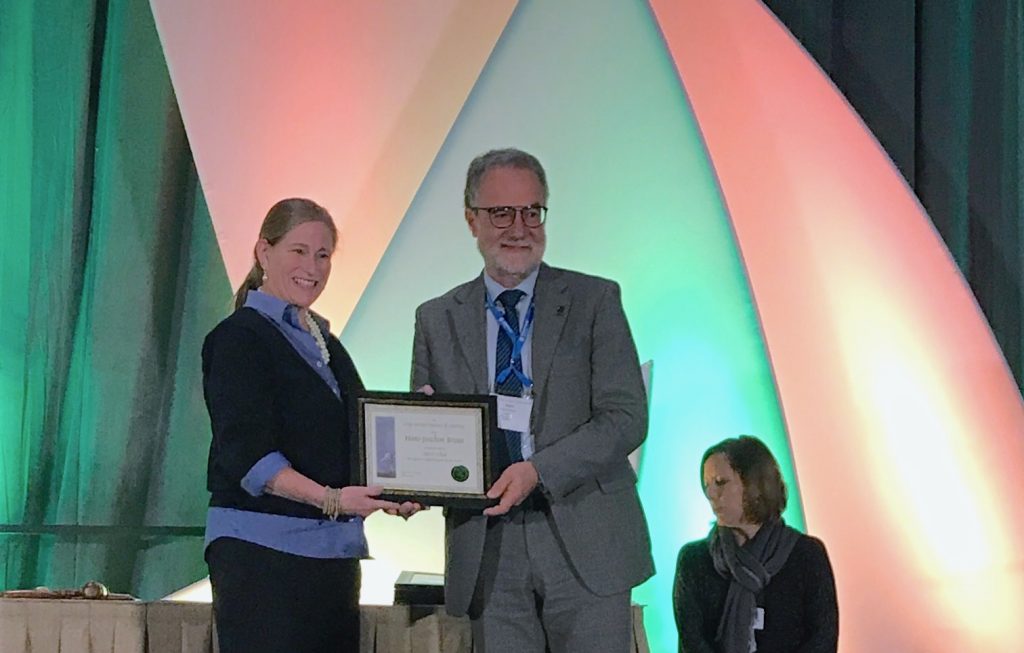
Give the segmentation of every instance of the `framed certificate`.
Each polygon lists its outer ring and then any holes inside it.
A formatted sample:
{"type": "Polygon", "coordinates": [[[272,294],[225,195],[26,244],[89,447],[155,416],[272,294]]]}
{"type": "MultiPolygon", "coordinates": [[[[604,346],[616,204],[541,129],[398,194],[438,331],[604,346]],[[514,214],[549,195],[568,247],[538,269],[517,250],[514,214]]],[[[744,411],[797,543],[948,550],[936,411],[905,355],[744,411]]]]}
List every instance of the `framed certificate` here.
{"type": "Polygon", "coordinates": [[[356,396],[356,424],[353,452],[356,483],[383,486],[381,498],[393,501],[416,501],[422,504],[482,509],[497,502],[485,496],[496,477],[493,461],[494,446],[491,439],[498,434],[496,397],[488,395],[425,395],[421,394],[365,391],[356,396]]]}

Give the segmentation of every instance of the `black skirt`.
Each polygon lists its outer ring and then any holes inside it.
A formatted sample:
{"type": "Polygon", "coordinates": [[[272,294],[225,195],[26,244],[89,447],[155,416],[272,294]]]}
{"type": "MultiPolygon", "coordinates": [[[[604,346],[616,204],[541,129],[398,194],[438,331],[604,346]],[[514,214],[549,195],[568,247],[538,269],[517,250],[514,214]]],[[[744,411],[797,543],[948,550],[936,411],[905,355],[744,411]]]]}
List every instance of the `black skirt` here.
{"type": "Polygon", "coordinates": [[[218,538],[207,547],[206,555],[213,592],[213,609],[221,653],[346,653],[359,651],[359,606],[360,568],[358,559],[317,559],[288,554],[233,538],[218,538]]]}

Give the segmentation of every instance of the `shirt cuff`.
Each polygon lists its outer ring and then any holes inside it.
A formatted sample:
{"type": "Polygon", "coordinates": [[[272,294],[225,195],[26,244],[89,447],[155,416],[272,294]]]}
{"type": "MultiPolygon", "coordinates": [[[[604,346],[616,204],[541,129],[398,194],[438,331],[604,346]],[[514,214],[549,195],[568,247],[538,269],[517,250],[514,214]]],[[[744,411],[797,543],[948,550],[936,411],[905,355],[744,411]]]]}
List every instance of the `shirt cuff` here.
{"type": "Polygon", "coordinates": [[[241,485],[246,492],[255,497],[263,494],[266,486],[273,477],[285,467],[290,467],[290,462],[278,451],[274,451],[263,457],[253,465],[241,481],[241,485]]]}

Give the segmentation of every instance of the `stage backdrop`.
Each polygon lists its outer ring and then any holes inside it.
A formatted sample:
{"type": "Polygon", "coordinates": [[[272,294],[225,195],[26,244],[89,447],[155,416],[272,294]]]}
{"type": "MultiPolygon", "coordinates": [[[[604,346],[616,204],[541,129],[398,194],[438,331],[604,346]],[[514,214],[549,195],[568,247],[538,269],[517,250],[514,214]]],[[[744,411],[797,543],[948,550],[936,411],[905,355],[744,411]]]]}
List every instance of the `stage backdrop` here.
{"type": "MultiPolygon", "coordinates": [[[[228,310],[231,288],[245,271],[262,212],[282,195],[311,195],[335,213],[344,233],[331,284],[318,308],[333,320],[371,387],[406,387],[414,306],[479,272],[479,256],[460,216],[465,163],[485,148],[512,144],[535,152],[547,164],[552,187],[548,260],[619,280],[642,358],[655,360],[650,434],[641,463],[641,490],[653,529],[658,575],[634,595],[649,606],[647,624],[655,651],[674,647],[669,587],[678,546],[705,533],[711,516],[699,491],[697,461],[708,443],[747,431],[765,437],[782,462],[793,499],[786,518],[825,539],[837,570],[846,650],[973,650],[1007,640],[1021,606],[1022,560],[1010,545],[1024,533],[1021,509],[1010,502],[1024,474],[1021,399],[964,282],[906,186],[820,71],[762,6],[753,2],[536,2],[304,3],[302,12],[271,2],[153,2],[153,11],[138,1],[0,7],[0,73],[11,98],[0,132],[0,196],[13,244],[0,251],[0,299],[13,317],[0,323],[0,450],[5,586],[76,585],[93,576],[151,598],[200,576],[207,426],[199,394],[197,353],[202,336],[228,310]],[[997,593],[1000,610],[974,614],[980,589],[997,593]],[[183,117],[202,190],[182,130],[183,117]]],[[[376,574],[386,582],[399,569],[440,569],[441,515],[434,511],[406,523],[377,516],[369,524],[376,574]]]]}

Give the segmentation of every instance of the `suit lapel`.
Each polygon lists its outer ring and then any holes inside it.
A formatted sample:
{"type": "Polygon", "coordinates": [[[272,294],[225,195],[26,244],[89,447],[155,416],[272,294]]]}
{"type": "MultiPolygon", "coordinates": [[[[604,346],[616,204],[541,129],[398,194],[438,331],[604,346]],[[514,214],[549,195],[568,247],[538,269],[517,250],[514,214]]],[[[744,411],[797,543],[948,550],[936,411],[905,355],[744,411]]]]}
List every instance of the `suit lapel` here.
{"type": "Polygon", "coordinates": [[[534,421],[536,422],[539,398],[543,397],[552,365],[555,350],[569,314],[572,300],[568,287],[558,271],[542,264],[535,289],[535,317],[532,347],[532,368],[534,384],[534,421]]]}
{"type": "Polygon", "coordinates": [[[456,337],[456,341],[464,357],[464,362],[470,373],[476,393],[484,394],[488,392],[490,385],[487,378],[488,363],[487,359],[484,284],[481,276],[461,288],[454,296],[454,300],[449,310],[450,326],[456,337]]]}

